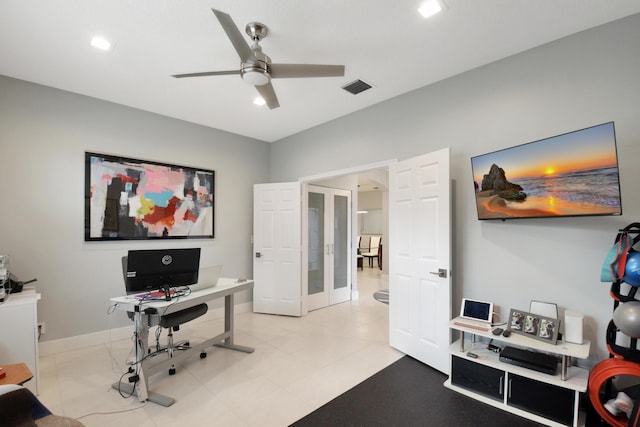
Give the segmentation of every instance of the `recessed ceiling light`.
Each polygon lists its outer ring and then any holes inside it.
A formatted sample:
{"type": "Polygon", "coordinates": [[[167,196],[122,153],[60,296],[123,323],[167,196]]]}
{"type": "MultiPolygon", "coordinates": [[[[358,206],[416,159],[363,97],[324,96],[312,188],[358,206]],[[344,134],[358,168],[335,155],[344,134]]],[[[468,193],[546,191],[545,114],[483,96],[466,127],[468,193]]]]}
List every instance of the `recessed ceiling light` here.
{"type": "Polygon", "coordinates": [[[98,36],[94,37],[93,37],[91,41],[91,45],[96,48],[101,50],[108,51],[111,47],[111,43],[107,40],[104,38],[98,36]]]}
{"type": "Polygon", "coordinates": [[[256,97],[253,102],[255,105],[262,106],[266,105],[266,101],[261,97],[256,97]]]}
{"type": "Polygon", "coordinates": [[[428,18],[436,14],[442,10],[442,6],[440,2],[436,0],[427,0],[422,4],[418,10],[423,17],[428,18]]]}

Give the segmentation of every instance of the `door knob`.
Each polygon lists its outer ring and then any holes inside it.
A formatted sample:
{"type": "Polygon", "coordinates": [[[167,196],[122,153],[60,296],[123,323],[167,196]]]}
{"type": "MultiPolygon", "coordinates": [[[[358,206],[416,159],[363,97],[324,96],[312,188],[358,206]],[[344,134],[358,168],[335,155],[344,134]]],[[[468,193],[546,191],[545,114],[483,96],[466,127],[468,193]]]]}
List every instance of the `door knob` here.
{"type": "Polygon", "coordinates": [[[445,269],[439,269],[438,272],[430,272],[430,274],[436,275],[441,278],[446,278],[447,276],[447,270],[445,269]]]}

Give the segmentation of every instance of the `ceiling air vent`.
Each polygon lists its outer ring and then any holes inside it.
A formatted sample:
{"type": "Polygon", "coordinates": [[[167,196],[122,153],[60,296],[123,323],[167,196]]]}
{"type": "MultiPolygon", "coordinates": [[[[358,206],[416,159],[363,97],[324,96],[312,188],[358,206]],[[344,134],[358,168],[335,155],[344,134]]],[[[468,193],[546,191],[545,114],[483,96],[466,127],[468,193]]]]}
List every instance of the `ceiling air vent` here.
{"type": "Polygon", "coordinates": [[[363,81],[358,79],[342,87],[342,89],[343,89],[355,95],[360,93],[373,87],[369,84],[363,81]]]}

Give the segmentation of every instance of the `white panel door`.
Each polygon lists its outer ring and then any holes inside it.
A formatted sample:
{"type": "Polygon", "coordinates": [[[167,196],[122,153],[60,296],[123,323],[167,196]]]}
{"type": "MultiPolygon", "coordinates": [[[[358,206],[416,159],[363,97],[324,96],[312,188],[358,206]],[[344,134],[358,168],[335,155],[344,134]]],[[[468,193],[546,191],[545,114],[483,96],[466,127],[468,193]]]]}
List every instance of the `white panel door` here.
{"type": "Polygon", "coordinates": [[[258,184],[254,185],[254,259],[253,268],[254,274],[253,307],[254,312],[283,315],[301,316],[301,187],[298,182],[288,183],[258,184]]]}
{"type": "Polygon", "coordinates": [[[389,183],[389,203],[390,215],[389,246],[390,326],[390,345],[446,374],[450,374],[450,361],[448,347],[452,339],[448,323],[451,318],[451,279],[450,274],[451,252],[449,148],[400,162],[390,166],[389,183]]]}

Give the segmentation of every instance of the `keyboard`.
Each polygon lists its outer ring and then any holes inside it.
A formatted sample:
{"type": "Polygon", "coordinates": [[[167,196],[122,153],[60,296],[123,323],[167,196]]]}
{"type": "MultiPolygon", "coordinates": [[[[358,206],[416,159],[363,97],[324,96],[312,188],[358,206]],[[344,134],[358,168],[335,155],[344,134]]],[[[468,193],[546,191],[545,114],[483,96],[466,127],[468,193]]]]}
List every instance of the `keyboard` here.
{"type": "MultiPolygon", "coordinates": [[[[153,291],[144,293],[134,295],[134,297],[140,300],[165,300],[166,298],[164,291],[153,291]]],[[[172,289],[169,293],[171,298],[173,298],[184,295],[172,289]]]]}
{"type": "Polygon", "coordinates": [[[454,321],[455,325],[463,327],[477,330],[485,332],[489,332],[489,327],[487,326],[480,325],[463,322],[458,321],[454,321]]]}

